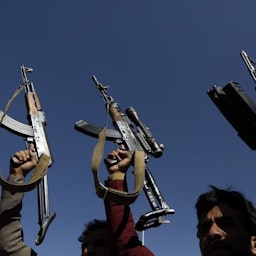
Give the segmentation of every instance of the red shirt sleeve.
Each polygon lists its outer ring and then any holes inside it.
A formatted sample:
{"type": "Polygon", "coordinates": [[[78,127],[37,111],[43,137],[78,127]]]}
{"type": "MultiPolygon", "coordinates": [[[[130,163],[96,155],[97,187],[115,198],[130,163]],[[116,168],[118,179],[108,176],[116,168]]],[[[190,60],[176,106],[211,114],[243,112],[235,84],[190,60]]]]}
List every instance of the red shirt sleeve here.
{"type": "MultiPolygon", "coordinates": [[[[154,255],[147,247],[143,246],[141,242],[138,237],[137,233],[135,229],[134,221],[130,209],[129,205],[117,204],[109,200],[105,200],[105,207],[107,219],[108,227],[109,229],[111,242],[113,246],[114,255],[117,256],[152,256],[154,255]]],[[[122,180],[114,180],[112,181],[106,181],[106,186],[111,188],[116,189],[123,191],[127,191],[126,181],[122,180]]]]}

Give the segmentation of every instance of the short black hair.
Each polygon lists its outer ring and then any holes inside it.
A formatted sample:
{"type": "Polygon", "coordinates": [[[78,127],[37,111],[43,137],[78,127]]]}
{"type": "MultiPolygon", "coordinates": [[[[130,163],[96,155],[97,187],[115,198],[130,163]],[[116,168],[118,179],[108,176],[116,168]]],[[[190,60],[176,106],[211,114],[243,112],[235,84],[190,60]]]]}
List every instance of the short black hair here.
{"type": "Polygon", "coordinates": [[[86,225],[85,223],[85,228],[81,235],[79,236],[78,241],[82,243],[86,240],[85,239],[89,232],[99,229],[105,228],[106,230],[107,228],[107,224],[106,220],[92,219],[94,220],[89,221],[86,225]]]}
{"type": "MultiPolygon", "coordinates": [[[[240,192],[232,190],[229,188],[225,190],[224,189],[220,189],[214,186],[210,185],[211,189],[207,192],[200,195],[195,205],[198,221],[200,221],[202,214],[209,211],[216,205],[223,202],[228,205],[232,208],[238,210],[244,223],[246,229],[251,236],[256,234],[256,211],[254,206],[252,202],[250,201],[240,192]]],[[[197,225],[197,231],[200,226],[197,225]]],[[[199,237],[199,232],[197,232],[197,236],[199,237]]]]}

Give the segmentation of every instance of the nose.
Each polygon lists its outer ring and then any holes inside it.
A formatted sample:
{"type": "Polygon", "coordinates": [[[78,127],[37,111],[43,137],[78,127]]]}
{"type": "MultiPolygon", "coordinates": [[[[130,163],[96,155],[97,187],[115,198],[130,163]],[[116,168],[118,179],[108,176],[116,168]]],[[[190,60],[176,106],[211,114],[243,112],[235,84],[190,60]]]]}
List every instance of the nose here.
{"type": "Polygon", "coordinates": [[[95,247],[93,243],[89,243],[87,247],[87,254],[85,254],[89,256],[90,255],[94,255],[95,251],[95,247]]]}
{"type": "Polygon", "coordinates": [[[213,240],[221,240],[225,238],[226,232],[219,227],[214,221],[208,231],[207,235],[208,239],[213,240]]]}
{"type": "Polygon", "coordinates": [[[88,254],[88,249],[86,247],[82,252],[81,256],[87,256],[88,254]]]}

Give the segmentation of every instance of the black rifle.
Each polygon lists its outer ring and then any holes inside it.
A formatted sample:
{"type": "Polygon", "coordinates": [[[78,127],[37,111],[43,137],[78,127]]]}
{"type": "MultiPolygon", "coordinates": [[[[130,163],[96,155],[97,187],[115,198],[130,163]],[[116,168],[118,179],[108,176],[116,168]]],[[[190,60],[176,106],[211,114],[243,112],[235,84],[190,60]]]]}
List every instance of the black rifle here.
{"type": "MultiPolygon", "coordinates": [[[[20,90],[24,88],[25,90],[25,97],[27,109],[27,117],[29,125],[24,124],[15,120],[10,117],[4,112],[0,110],[1,123],[2,127],[6,129],[15,134],[25,138],[26,142],[27,149],[31,143],[34,144],[35,154],[38,162],[43,155],[46,155],[48,160],[46,168],[48,169],[52,165],[53,161],[48,143],[45,129],[46,123],[45,115],[41,108],[40,102],[35,90],[34,86],[32,82],[28,81],[26,73],[33,72],[32,68],[25,67],[23,64],[20,69],[23,82],[20,86],[20,90]]],[[[37,245],[41,244],[45,236],[47,230],[50,224],[56,216],[56,213],[50,215],[49,205],[48,184],[47,175],[46,171],[42,178],[36,185],[38,194],[38,224],[40,225],[40,229],[36,238],[35,244],[37,245]]],[[[13,158],[11,160],[13,164],[17,163],[17,159],[13,158]]],[[[26,191],[30,190],[35,187],[31,186],[28,190],[23,190],[26,191]]]]}
{"type": "MultiPolygon", "coordinates": [[[[163,152],[163,145],[157,143],[147,127],[143,124],[135,110],[131,107],[126,110],[126,116],[121,110],[118,103],[114,101],[113,97],[109,96],[107,92],[108,87],[99,83],[96,77],[92,75],[92,78],[104,101],[112,119],[115,129],[107,129],[106,134],[106,140],[115,142],[118,147],[125,146],[126,150],[133,152],[137,150],[144,151],[146,156],[145,161],[145,177],[143,190],[150,204],[152,211],[145,214],[140,217],[136,224],[136,229],[140,231],[153,227],[157,227],[163,223],[169,223],[169,221],[163,219],[163,215],[174,214],[174,210],[169,208],[162,195],[147,165],[149,158],[149,154],[156,158],[160,157],[163,152]]],[[[87,135],[97,138],[102,129],[102,128],[81,120],[75,123],[75,129],[87,135]]]]}
{"type": "MultiPolygon", "coordinates": [[[[252,150],[256,150],[256,106],[254,102],[247,95],[239,83],[231,81],[223,87],[218,86],[214,85],[212,89],[207,91],[208,95],[223,115],[229,122],[238,133],[238,135],[252,150]]],[[[241,51],[240,54],[244,61],[251,75],[256,83],[256,72],[254,66],[255,62],[249,57],[245,51],[241,51]]]]}

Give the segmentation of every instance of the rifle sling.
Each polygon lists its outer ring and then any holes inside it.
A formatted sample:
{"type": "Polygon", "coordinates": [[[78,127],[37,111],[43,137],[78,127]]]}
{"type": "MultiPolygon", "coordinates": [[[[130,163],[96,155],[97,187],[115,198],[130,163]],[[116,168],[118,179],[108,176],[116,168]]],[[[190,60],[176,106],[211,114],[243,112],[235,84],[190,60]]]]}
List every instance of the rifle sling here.
{"type": "Polygon", "coordinates": [[[120,191],[115,189],[109,188],[105,186],[99,182],[98,174],[98,170],[101,162],[104,150],[104,147],[106,136],[107,127],[105,126],[99,135],[98,141],[94,149],[92,158],[91,162],[91,166],[93,174],[96,193],[99,197],[104,199],[102,200],[109,199],[118,204],[130,204],[134,202],[140,193],[143,188],[144,184],[145,168],[145,156],[143,151],[135,151],[134,160],[134,171],[135,181],[134,192],[130,193],[124,191],[120,191]]]}
{"type": "Polygon", "coordinates": [[[50,157],[44,154],[41,156],[28,183],[22,184],[17,184],[11,183],[5,180],[1,174],[0,172],[0,184],[2,185],[3,189],[7,190],[13,193],[20,192],[25,192],[30,191],[36,187],[37,185],[46,174],[48,170],[48,166],[50,158],[50,157]]]}

